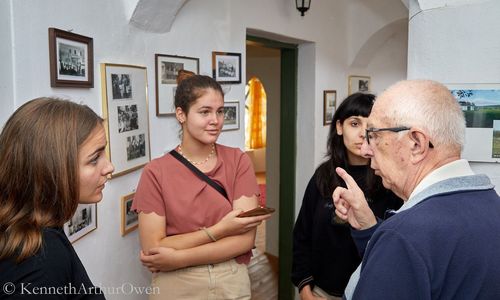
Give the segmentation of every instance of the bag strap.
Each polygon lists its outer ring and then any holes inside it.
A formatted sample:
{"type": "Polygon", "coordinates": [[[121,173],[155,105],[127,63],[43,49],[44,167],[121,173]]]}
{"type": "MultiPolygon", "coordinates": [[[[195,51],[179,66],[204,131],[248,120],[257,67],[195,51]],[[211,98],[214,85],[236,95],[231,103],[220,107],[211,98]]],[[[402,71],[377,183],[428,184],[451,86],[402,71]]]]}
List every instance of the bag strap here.
{"type": "Polygon", "coordinates": [[[193,172],[198,177],[204,181],[216,190],[223,196],[228,200],[230,200],[229,199],[225,190],[223,187],[211,179],[192,164],[185,158],[176,151],[171,149],[170,153],[172,156],[178,160],[193,172]]]}

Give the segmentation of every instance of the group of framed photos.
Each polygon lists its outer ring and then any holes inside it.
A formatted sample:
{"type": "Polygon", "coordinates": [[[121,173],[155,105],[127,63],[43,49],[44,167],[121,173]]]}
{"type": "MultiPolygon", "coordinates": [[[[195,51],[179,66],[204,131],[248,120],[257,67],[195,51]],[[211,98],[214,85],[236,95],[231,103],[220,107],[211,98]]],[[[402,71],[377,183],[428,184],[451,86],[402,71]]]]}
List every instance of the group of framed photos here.
{"type": "MultiPolygon", "coordinates": [[[[64,224],[63,230],[71,243],[73,243],[94,230],[97,229],[97,203],[91,204],[79,204],[75,213],[72,217],[71,220],[64,224]]],[[[121,209],[121,235],[124,236],[133,231],[138,227],[138,214],[134,211],[131,210],[131,208],[135,194],[135,192],[122,196],[120,201],[121,209]]]]}
{"type": "MultiPolygon", "coordinates": [[[[151,160],[150,147],[147,84],[147,67],[121,64],[101,63],[102,106],[106,132],[109,143],[106,152],[115,169],[112,178],[126,174],[141,168],[151,160]]],[[[49,28],[49,54],[51,87],[94,88],[93,38],[54,28],[49,28]]],[[[159,54],[155,54],[156,104],[156,116],[167,116],[175,114],[174,99],[177,83],[178,70],[184,69],[199,74],[199,59],[194,57],[159,54]]],[[[234,53],[213,51],[212,56],[212,77],[221,84],[241,84],[241,53],[234,53]]],[[[97,204],[81,204],[70,221],[65,224],[64,230],[70,241],[74,242],[97,228],[97,204]]],[[[135,192],[121,197],[121,232],[123,236],[137,228],[138,217],[136,213],[130,210],[135,192]]],[[[240,128],[240,107],[238,101],[226,101],[224,109],[224,130],[235,130],[240,128]]]]}
{"type": "MultiPolygon", "coordinates": [[[[167,116],[175,114],[175,110],[174,99],[178,82],[177,81],[177,75],[179,70],[187,70],[199,75],[199,58],[192,57],[161,54],[155,54],[156,103],[156,116],[167,116]]],[[[241,54],[237,53],[221,52],[212,52],[212,74],[214,79],[221,84],[234,84],[241,83],[241,54]]],[[[240,126],[239,115],[240,113],[238,101],[226,101],[224,107],[224,122],[223,131],[230,130],[237,130],[240,126]]]]}
{"type": "MultiPolygon", "coordinates": [[[[323,125],[327,126],[331,124],[336,107],[337,101],[337,94],[336,90],[323,90],[323,125]]],[[[359,92],[366,93],[371,92],[371,78],[368,76],[362,76],[352,75],[348,77],[348,95],[359,92]]]]}

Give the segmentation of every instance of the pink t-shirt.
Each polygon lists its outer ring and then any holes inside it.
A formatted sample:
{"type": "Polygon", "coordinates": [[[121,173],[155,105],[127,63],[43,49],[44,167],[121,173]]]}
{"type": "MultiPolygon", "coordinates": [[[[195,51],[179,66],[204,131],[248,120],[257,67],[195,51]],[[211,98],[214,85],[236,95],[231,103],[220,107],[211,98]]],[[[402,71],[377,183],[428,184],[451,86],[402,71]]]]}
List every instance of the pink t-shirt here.
{"type": "MultiPolygon", "coordinates": [[[[229,199],[225,199],[220,193],[197,176],[183,164],[168,153],[161,157],[153,160],[144,168],[133,202],[132,209],[141,212],[149,213],[153,212],[166,218],[166,232],[168,236],[196,231],[203,227],[208,227],[214,225],[233,209],[232,202],[242,196],[248,196],[259,195],[259,190],[252,164],[248,156],[239,149],[216,144],[217,162],[214,168],[205,174],[225,189],[229,199]]],[[[251,252],[237,257],[238,263],[249,263],[251,252]]]]}

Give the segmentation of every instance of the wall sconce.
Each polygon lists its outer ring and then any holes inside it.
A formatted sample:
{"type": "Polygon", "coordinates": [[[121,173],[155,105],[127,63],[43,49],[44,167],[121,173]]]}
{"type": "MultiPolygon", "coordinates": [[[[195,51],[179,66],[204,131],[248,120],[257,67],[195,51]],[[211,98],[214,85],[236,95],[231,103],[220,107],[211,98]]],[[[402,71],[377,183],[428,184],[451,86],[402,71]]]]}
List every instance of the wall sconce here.
{"type": "Polygon", "coordinates": [[[296,7],[299,12],[300,10],[301,16],[304,16],[304,14],[308,9],[309,11],[311,0],[295,0],[296,2],[296,7]]]}

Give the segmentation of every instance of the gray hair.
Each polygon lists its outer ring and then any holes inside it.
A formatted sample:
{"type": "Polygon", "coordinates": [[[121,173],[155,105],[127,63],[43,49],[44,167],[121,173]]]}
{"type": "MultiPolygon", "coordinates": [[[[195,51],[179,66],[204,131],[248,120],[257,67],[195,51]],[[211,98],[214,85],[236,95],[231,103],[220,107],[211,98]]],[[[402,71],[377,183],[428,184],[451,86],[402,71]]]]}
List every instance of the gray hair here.
{"type": "Polygon", "coordinates": [[[435,145],[443,145],[462,150],[465,142],[465,118],[458,102],[447,88],[443,85],[437,82],[428,80],[410,80],[399,82],[390,87],[381,97],[385,94],[389,98],[394,98],[386,114],[389,121],[396,126],[415,126],[426,130],[430,137],[431,142],[435,145]]]}

